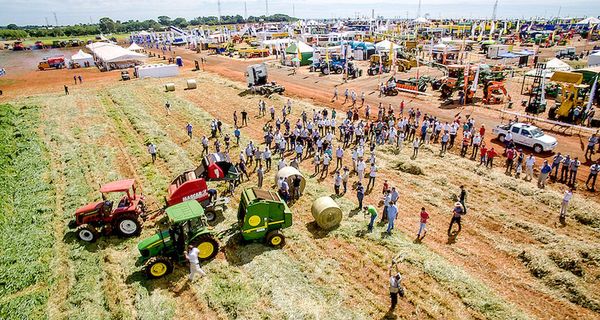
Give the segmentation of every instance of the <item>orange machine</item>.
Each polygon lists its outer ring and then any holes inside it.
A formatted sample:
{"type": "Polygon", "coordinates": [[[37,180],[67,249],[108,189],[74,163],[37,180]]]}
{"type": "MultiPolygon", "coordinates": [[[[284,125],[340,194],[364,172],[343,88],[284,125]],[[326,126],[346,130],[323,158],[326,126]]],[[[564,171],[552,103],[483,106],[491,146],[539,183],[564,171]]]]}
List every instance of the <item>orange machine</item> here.
{"type": "Polygon", "coordinates": [[[503,82],[495,81],[491,81],[485,86],[488,88],[484,88],[484,93],[483,102],[486,104],[498,104],[504,102],[505,95],[510,102],[511,96],[508,94],[503,82]]]}

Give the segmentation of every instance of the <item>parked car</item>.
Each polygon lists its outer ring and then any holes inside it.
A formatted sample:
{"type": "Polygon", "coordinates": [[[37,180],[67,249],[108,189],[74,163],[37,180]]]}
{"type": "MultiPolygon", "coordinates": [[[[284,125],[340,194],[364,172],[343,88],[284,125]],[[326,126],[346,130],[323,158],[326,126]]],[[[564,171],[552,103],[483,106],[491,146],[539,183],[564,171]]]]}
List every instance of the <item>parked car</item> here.
{"type": "Polygon", "coordinates": [[[499,141],[504,142],[509,132],[512,134],[512,139],[515,144],[521,145],[533,148],[535,153],[539,153],[553,150],[558,144],[557,139],[544,133],[540,128],[526,123],[519,123],[501,124],[492,129],[493,134],[497,136],[499,141]]]}

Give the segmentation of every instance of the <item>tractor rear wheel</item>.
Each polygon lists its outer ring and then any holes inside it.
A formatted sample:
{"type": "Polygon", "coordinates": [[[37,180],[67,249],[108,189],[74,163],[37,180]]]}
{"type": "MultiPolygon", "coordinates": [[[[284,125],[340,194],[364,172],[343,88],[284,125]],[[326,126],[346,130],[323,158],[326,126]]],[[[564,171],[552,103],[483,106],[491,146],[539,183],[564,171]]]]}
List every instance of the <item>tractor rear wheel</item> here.
{"type": "Polygon", "coordinates": [[[219,250],[219,244],[215,238],[209,235],[204,235],[192,241],[192,245],[196,247],[199,251],[198,256],[199,261],[205,261],[210,260],[218,254],[219,250]]]}
{"type": "Polygon", "coordinates": [[[279,232],[278,230],[275,230],[268,233],[266,239],[268,244],[274,247],[283,247],[285,244],[285,239],[284,235],[279,232]]]}
{"type": "Polygon", "coordinates": [[[167,257],[158,256],[150,259],[145,263],[144,268],[147,277],[152,279],[159,278],[165,276],[169,274],[173,271],[173,263],[167,257]]]}
{"type": "Polygon", "coordinates": [[[125,237],[130,237],[139,235],[141,231],[142,227],[142,223],[136,215],[132,213],[127,213],[118,217],[114,222],[113,229],[117,230],[119,234],[125,237]]]}
{"type": "Polygon", "coordinates": [[[76,232],[78,238],[83,241],[90,242],[94,242],[98,239],[99,234],[97,230],[94,226],[88,224],[84,224],[77,227],[76,232]]]}

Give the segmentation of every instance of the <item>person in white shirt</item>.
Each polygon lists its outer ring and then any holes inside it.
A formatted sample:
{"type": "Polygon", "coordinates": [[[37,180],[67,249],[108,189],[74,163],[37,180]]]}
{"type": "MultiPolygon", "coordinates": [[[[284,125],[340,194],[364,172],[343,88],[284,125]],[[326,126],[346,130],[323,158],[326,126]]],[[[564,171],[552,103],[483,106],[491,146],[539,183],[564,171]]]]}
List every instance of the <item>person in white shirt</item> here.
{"type": "Polygon", "coordinates": [[[563,199],[561,204],[560,213],[560,222],[564,224],[567,212],[569,201],[572,199],[573,195],[573,189],[569,188],[564,192],[563,199]]]}
{"type": "Polygon", "coordinates": [[[148,149],[148,153],[150,154],[152,159],[152,163],[154,163],[156,159],[156,147],[153,143],[149,143],[147,149],[148,149]]]}
{"type": "Polygon", "coordinates": [[[359,160],[357,164],[357,168],[358,182],[362,184],[362,180],[364,177],[364,173],[366,166],[366,165],[363,159],[361,158],[359,158],[359,160]]]}
{"type": "Polygon", "coordinates": [[[339,147],[336,150],[336,166],[335,170],[338,170],[338,168],[342,168],[343,164],[343,161],[344,151],[341,146],[337,146],[339,147]]]}
{"type": "Polygon", "coordinates": [[[329,164],[331,159],[328,153],[324,153],[323,160],[323,166],[321,174],[321,178],[328,175],[328,170],[329,164]]]}
{"type": "Polygon", "coordinates": [[[278,170],[280,170],[285,167],[287,166],[287,165],[284,158],[281,158],[278,163],[278,170]]]}
{"type": "Polygon", "coordinates": [[[526,159],[525,163],[526,165],[526,173],[525,180],[530,181],[533,179],[533,168],[535,164],[535,158],[531,153],[526,159]]]}
{"type": "Polygon", "coordinates": [[[203,277],[207,274],[200,268],[199,261],[198,257],[199,251],[195,246],[189,245],[188,248],[188,252],[185,253],[186,258],[189,262],[190,267],[190,271],[189,280],[192,282],[196,273],[200,274],[202,278],[203,277]]]}
{"type": "Polygon", "coordinates": [[[371,187],[369,186],[374,187],[376,175],[377,168],[374,163],[372,163],[370,169],[369,176],[369,180],[366,188],[367,190],[371,187]]]}
{"type": "Polygon", "coordinates": [[[420,145],[420,142],[418,137],[414,139],[413,144],[413,159],[415,159],[417,158],[420,145]]]}
{"type": "Polygon", "coordinates": [[[334,181],[334,188],[336,196],[339,196],[340,194],[340,188],[342,184],[343,179],[339,171],[339,170],[335,172],[334,181]]]}

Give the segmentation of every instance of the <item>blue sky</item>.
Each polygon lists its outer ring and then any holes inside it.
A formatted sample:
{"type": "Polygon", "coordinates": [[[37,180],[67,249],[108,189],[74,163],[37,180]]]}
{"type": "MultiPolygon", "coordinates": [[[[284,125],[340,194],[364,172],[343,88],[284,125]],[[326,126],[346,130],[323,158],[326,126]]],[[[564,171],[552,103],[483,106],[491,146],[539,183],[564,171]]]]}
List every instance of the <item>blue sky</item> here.
{"type": "MultiPolygon", "coordinates": [[[[198,16],[217,15],[217,0],[59,0],[0,0],[0,26],[12,23],[21,24],[44,24],[45,18],[54,25],[53,11],[57,14],[59,24],[89,23],[90,19],[95,22],[101,17],[108,16],[117,20],[137,19],[142,20],[164,15],[172,17],[183,17],[188,19],[198,16]]],[[[291,15],[295,11],[296,16],[303,18],[317,18],[348,17],[358,15],[370,15],[373,8],[376,15],[387,17],[416,17],[418,4],[418,0],[403,1],[383,0],[364,1],[350,0],[269,0],[269,14],[282,13],[291,15]]],[[[519,1],[499,0],[497,17],[524,17],[539,16],[552,17],[557,15],[561,6],[560,16],[600,16],[600,0],[572,0],[568,1],[550,0],[525,0],[519,1]]],[[[475,17],[486,18],[492,15],[494,0],[422,0],[422,15],[428,13],[432,18],[445,17],[475,17]]],[[[248,15],[261,15],[266,13],[265,0],[221,0],[222,15],[244,14],[244,3],[246,3],[248,15]]]]}

